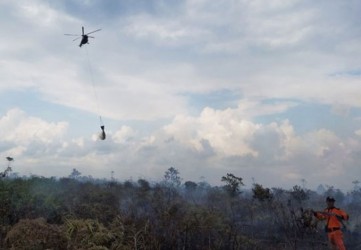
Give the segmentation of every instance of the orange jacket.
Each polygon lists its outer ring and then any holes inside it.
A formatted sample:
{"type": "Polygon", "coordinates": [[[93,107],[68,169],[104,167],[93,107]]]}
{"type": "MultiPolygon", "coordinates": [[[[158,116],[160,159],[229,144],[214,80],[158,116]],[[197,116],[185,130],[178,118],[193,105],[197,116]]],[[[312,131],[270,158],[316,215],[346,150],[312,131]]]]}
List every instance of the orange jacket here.
{"type": "Polygon", "coordinates": [[[314,212],[314,216],[321,220],[327,220],[327,224],[326,225],[328,229],[337,228],[341,228],[342,226],[341,220],[348,220],[349,218],[348,214],[342,210],[338,208],[332,207],[334,208],[328,208],[324,209],[324,212],[314,212]]]}

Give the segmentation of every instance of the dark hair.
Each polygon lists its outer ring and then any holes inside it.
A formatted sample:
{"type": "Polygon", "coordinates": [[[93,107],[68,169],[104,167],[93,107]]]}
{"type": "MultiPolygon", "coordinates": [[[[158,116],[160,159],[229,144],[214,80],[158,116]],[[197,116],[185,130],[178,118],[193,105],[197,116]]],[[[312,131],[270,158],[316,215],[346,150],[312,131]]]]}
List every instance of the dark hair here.
{"type": "Polygon", "coordinates": [[[335,201],[334,197],[330,196],[329,195],[326,199],[326,201],[335,202],[335,201]]]}

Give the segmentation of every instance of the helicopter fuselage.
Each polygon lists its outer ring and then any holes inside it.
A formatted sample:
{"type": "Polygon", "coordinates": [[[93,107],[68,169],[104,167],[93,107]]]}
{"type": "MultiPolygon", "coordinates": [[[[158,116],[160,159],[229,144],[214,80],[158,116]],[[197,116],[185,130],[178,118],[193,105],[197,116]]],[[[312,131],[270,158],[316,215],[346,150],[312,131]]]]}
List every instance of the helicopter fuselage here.
{"type": "Polygon", "coordinates": [[[80,37],[81,39],[81,43],[80,41],[79,47],[82,47],[82,45],[87,44],[89,44],[88,39],[89,38],[95,38],[92,36],[88,36],[88,35],[99,31],[102,29],[98,29],[91,32],[87,33],[84,32],[84,27],[82,27],[82,33],[81,35],[71,34],[65,34],[63,35],[72,36],[77,36],[77,38],[73,39],[73,41],[78,40],[80,37]]]}
{"type": "Polygon", "coordinates": [[[88,43],[88,36],[87,35],[83,35],[82,38],[82,39],[79,46],[80,47],[83,45],[88,43]]]}

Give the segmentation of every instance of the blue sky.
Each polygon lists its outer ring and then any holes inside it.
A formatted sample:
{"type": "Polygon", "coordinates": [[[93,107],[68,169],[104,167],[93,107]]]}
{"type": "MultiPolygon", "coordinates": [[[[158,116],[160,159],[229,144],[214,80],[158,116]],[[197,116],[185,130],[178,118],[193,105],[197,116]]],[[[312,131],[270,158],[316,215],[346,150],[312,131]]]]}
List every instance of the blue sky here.
{"type": "Polygon", "coordinates": [[[0,44],[0,155],[5,169],[7,156],[14,157],[13,169],[21,175],[68,176],[74,167],[85,175],[101,178],[110,178],[112,170],[118,180],[145,178],[159,181],[169,167],[176,167],[184,180],[200,181],[200,177],[217,186],[222,176],[231,173],[242,178],[249,189],[253,179],[264,186],[290,188],[295,185],[301,185],[304,178],[307,188],[315,188],[320,184],[348,190],[353,187],[352,181],[361,179],[361,138],[361,30],[359,12],[361,5],[359,1],[244,0],[118,1],[85,0],[81,1],[3,0],[0,4],[0,26],[2,33],[0,44]],[[63,33],[80,33],[83,25],[88,32],[101,28],[89,44],[81,48],[63,33]],[[103,118],[108,136],[105,141],[98,141],[99,115],[103,118]]]}

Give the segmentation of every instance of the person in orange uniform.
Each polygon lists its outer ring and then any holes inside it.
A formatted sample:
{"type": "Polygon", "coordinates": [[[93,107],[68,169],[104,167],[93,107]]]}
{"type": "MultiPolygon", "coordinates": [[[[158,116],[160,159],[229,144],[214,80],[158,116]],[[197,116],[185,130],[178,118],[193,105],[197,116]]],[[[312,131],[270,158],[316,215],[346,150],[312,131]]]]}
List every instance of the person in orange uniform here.
{"type": "Polygon", "coordinates": [[[343,225],[343,220],[348,220],[349,218],[348,214],[342,210],[334,206],[335,200],[333,197],[328,196],[326,199],[327,207],[323,212],[318,212],[314,211],[313,213],[315,217],[321,220],[327,220],[326,224],[325,229],[328,234],[328,238],[330,243],[332,247],[332,249],[339,250],[344,250],[346,249],[344,245],[343,238],[343,234],[341,230],[341,228],[343,225]]]}

